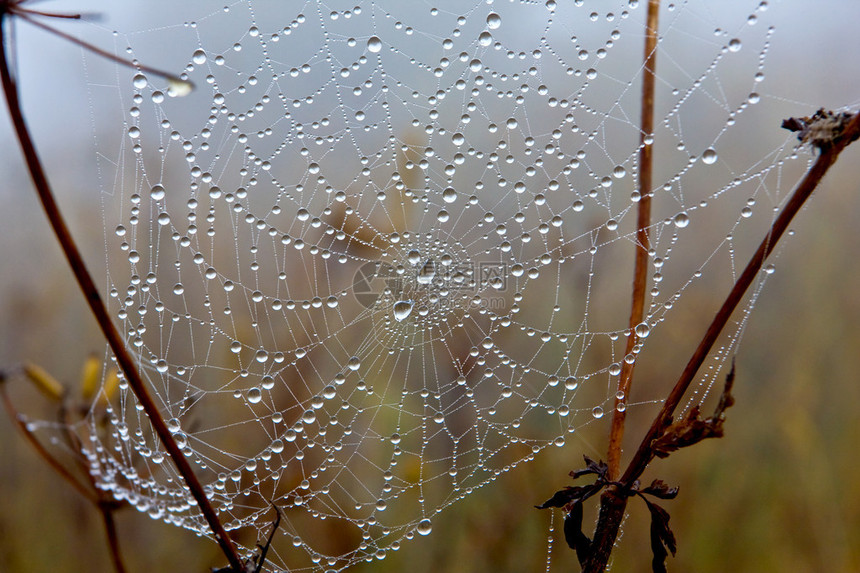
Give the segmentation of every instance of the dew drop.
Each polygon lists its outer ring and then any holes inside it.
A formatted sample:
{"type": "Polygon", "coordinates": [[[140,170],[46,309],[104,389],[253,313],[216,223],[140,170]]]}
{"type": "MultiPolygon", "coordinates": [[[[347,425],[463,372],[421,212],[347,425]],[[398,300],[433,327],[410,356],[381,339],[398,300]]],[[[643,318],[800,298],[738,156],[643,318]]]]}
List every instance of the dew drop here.
{"type": "Polygon", "coordinates": [[[480,34],[478,39],[480,45],[485,47],[489,46],[492,42],[492,35],[487,31],[485,31],[480,34]]]}
{"type": "Polygon", "coordinates": [[[152,199],[158,201],[164,199],[165,195],[165,189],[161,184],[156,184],[151,188],[150,195],[152,199]]]}
{"type": "Polygon", "coordinates": [[[595,407],[594,407],[592,411],[592,415],[595,419],[599,419],[603,417],[604,413],[603,407],[597,406],[595,407]]]}
{"type": "Polygon", "coordinates": [[[496,12],[491,12],[487,17],[486,21],[487,25],[490,30],[497,29],[501,26],[501,18],[496,12]]]}
{"type": "Polygon", "coordinates": [[[178,78],[172,77],[168,77],[168,88],[167,92],[169,97],[182,97],[186,96],[192,92],[194,88],[194,84],[192,82],[178,78]]]}
{"type": "Polygon", "coordinates": [[[689,217],[686,213],[682,212],[676,215],[673,220],[674,225],[678,228],[683,228],[688,226],[690,221],[689,217]]]}
{"type": "Polygon", "coordinates": [[[626,170],[623,166],[619,165],[614,168],[613,172],[613,176],[616,178],[622,178],[626,176],[626,170]]]}
{"type": "Polygon", "coordinates": [[[133,76],[132,81],[134,88],[138,89],[142,89],[146,87],[148,82],[146,76],[142,74],[138,73],[133,76]]]}
{"type": "Polygon", "coordinates": [[[382,49],[382,42],[380,38],[376,36],[371,36],[367,42],[367,48],[369,52],[374,53],[379,53],[382,49]]]}
{"type": "Polygon", "coordinates": [[[734,38],[729,42],[728,47],[729,51],[733,52],[737,52],[741,50],[742,46],[742,44],[741,40],[737,38],[734,38]]]}
{"type": "Polygon", "coordinates": [[[192,55],[192,62],[197,65],[201,65],[205,63],[207,58],[205,51],[201,49],[197,49],[192,55]]]}
{"type": "Polygon", "coordinates": [[[645,338],[649,336],[650,332],[650,328],[648,324],[644,322],[642,322],[635,327],[635,333],[637,337],[641,338],[645,338]]]}
{"type": "Polygon", "coordinates": [[[260,388],[255,387],[248,390],[247,396],[248,402],[253,403],[259,403],[262,399],[262,393],[260,388]]]}
{"type": "Polygon", "coordinates": [[[357,356],[353,356],[348,360],[347,365],[350,370],[355,371],[359,370],[361,366],[361,361],[357,356]]]}
{"type": "Polygon", "coordinates": [[[421,269],[418,273],[416,279],[418,283],[425,284],[431,284],[435,276],[436,272],[435,267],[435,263],[430,259],[421,269]]]}
{"type": "Polygon", "coordinates": [[[443,192],[442,196],[443,200],[447,203],[451,203],[455,202],[457,198],[457,194],[456,190],[451,187],[447,187],[443,192]]]}
{"type": "Polygon", "coordinates": [[[447,210],[442,209],[438,212],[436,217],[439,222],[446,222],[449,220],[450,216],[447,210]]]}
{"type": "Polygon", "coordinates": [[[717,161],[718,157],[716,150],[709,148],[704,151],[702,155],[702,162],[708,165],[714,164],[717,161]]]}
{"type": "Polygon", "coordinates": [[[416,530],[420,535],[425,536],[430,534],[432,530],[432,525],[430,519],[424,519],[419,522],[416,530]]]}
{"type": "Polygon", "coordinates": [[[413,307],[413,303],[410,301],[397,301],[393,306],[394,318],[399,322],[401,322],[407,318],[411,314],[413,307]]]}

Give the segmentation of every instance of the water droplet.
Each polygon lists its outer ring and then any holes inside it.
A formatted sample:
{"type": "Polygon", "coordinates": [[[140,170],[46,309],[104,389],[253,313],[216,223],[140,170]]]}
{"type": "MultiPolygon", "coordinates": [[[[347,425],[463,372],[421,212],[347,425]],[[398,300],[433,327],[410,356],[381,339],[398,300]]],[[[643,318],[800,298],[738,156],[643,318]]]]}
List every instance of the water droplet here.
{"type": "Polygon", "coordinates": [[[256,361],[261,363],[265,363],[268,359],[268,352],[265,350],[261,349],[256,352],[255,357],[256,361]]]}
{"type": "Polygon", "coordinates": [[[186,96],[192,92],[194,88],[194,84],[192,82],[178,78],[172,77],[168,77],[168,88],[167,92],[169,97],[182,97],[186,96]]]}
{"type": "Polygon", "coordinates": [[[613,176],[616,178],[622,178],[626,176],[626,170],[623,166],[619,165],[614,168],[613,172],[613,176]]]}
{"type": "Polygon", "coordinates": [[[635,334],[640,338],[645,338],[649,336],[650,332],[650,328],[647,323],[643,322],[635,326],[635,334]]]}
{"type": "Polygon", "coordinates": [[[731,39],[728,45],[728,49],[732,52],[738,52],[742,48],[742,44],[741,40],[737,38],[732,38],[734,39],[731,39]]]}
{"type": "Polygon", "coordinates": [[[448,212],[448,211],[443,209],[438,212],[436,217],[439,222],[445,222],[449,220],[450,216],[448,212]]]}
{"type": "Polygon", "coordinates": [[[742,218],[748,218],[752,216],[752,210],[750,207],[746,206],[742,209],[741,214],[742,218]]]}
{"type": "Polygon", "coordinates": [[[349,369],[353,371],[357,371],[360,367],[361,363],[360,359],[356,356],[352,356],[348,361],[347,365],[349,369]]]}
{"type": "Polygon", "coordinates": [[[690,221],[689,217],[686,213],[682,212],[676,215],[673,220],[674,224],[677,228],[683,228],[688,226],[690,221]]]}
{"type": "Polygon", "coordinates": [[[716,150],[709,148],[704,151],[702,155],[702,162],[708,165],[714,164],[717,161],[718,157],[716,150]]]}
{"type": "Polygon", "coordinates": [[[138,73],[133,76],[132,80],[134,88],[138,89],[142,89],[146,87],[148,82],[146,76],[142,74],[138,73]]]}
{"type": "Polygon", "coordinates": [[[156,184],[151,188],[150,195],[152,199],[158,201],[164,199],[165,195],[165,189],[161,184],[156,184]]]}
{"type": "Polygon", "coordinates": [[[429,519],[424,519],[419,522],[416,531],[421,535],[425,536],[430,534],[432,530],[432,525],[429,519]]]}
{"type": "Polygon", "coordinates": [[[205,63],[207,58],[204,50],[198,48],[192,55],[192,62],[197,65],[201,65],[205,63]]]}
{"type": "Polygon", "coordinates": [[[486,21],[487,25],[490,30],[497,29],[501,26],[501,18],[496,12],[491,12],[487,17],[486,21]]]}
{"type": "Polygon", "coordinates": [[[618,376],[621,372],[621,367],[619,363],[614,363],[610,365],[609,370],[609,374],[613,376],[618,376]]]}
{"type": "Polygon", "coordinates": [[[431,284],[434,278],[436,273],[435,268],[435,264],[432,260],[428,260],[418,273],[416,279],[418,283],[425,284],[431,284]]]}
{"type": "Polygon", "coordinates": [[[260,388],[250,388],[247,395],[248,402],[253,403],[259,403],[262,399],[262,393],[260,388]]]}
{"type": "Polygon", "coordinates": [[[598,406],[594,407],[592,411],[592,415],[595,419],[599,419],[603,417],[604,413],[604,411],[602,407],[598,406]]]}
{"type": "Polygon", "coordinates": [[[374,53],[379,53],[382,49],[383,46],[380,38],[376,36],[371,36],[367,42],[367,48],[369,52],[374,53]]]}
{"type": "Polygon", "coordinates": [[[452,203],[456,201],[457,197],[457,193],[455,189],[449,187],[444,190],[442,195],[443,199],[446,203],[452,203]]]}
{"type": "Polygon", "coordinates": [[[485,31],[480,34],[478,39],[480,45],[485,47],[489,46],[492,42],[492,35],[487,31],[485,31]]]}
{"type": "Polygon", "coordinates": [[[410,301],[399,301],[394,304],[393,309],[395,319],[399,322],[401,322],[407,318],[411,314],[413,307],[413,303],[410,301]]]}

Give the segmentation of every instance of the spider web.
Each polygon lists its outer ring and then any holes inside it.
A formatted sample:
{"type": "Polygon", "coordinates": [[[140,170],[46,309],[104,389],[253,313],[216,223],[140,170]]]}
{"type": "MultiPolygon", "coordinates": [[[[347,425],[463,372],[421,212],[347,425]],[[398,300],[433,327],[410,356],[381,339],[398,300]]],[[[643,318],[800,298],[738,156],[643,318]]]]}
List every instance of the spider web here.
{"type": "MultiPolygon", "coordinates": [[[[274,567],[296,570],[340,570],[398,549],[403,540],[430,533],[435,515],[549,447],[564,446],[582,427],[609,419],[622,362],[634,362],[693,286],[705,282],[729,285],[734,279],[736,250],[761,237],[791,183],[784,170],[807,162],[790,135],[778,134],[758,148],[773,151],[751,157],[739,147],[762,118],[759,102],[771,37],[766,2],[736,2],[731,9],[693,1],[668,6],[661,17],[659,64],[650,286],[639,346],[625,356],[629,289],[636,230],[641,60],[646,2],[540,2],[233,3],[217,10],[202,2],[173,6],[151,23],[114,35],[116,51],[144,62],[167,62],[198,87],[188,97],[174,98],[160,79],[113,69],[117,106],[96,121],[122,131],[122,140],[100,136],[110,304],[176,440],[192,463],[228,530],[252,530],[247,555],[268,536],[275,503],[285,515],[268,557],[274,567]]],[[[125,384],[108,409],[107,428],[94,415],[86,427],[86,453],[102,486],[154,518],[208,535],[209,529],[125,384]]],[[[702,398],[735,348],[766,272],[742,316],[708,367],[694,398],[702,398]]]]}

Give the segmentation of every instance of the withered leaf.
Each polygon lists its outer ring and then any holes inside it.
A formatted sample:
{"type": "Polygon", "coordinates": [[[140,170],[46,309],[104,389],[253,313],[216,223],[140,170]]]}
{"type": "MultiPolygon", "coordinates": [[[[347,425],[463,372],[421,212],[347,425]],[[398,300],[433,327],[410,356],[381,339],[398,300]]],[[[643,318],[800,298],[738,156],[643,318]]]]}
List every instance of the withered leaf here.
{"type": "Polygon", "coordinates": [[[608,465],[601,460],[596,462],[586,455],[583,456],[586,465],[585,469],[571,471],[569,475],[574,479],[583,476],[581,475],[594,474],[605,479],[608,472],[608,465]]]}
{"type": "Polygon", "coordinates": [[[648,494],[661,499],[673,499],[677,496],[679,489],[678,487],[671,487],[660,479],[656,479],[646,488],[639,491],[643,494],[648,494]]]}
{"type": "Polygon", "coordinates": [[[574,503],[580,503],[593,495],[602,489],[603,485],[600,481],[587,486],[567,486],[563,489],[558,491],[548,500],[542,504],[534,507],[538,509],[545,509],[553,507],[562,508],[574,503]]]}
{"type": "Polygon", "coordinates": [[[713,415],[703,420],[700,416],[700,407],[696,406],[690,409],[683,419],[666,427],[662,435],[651,443],[652,450],[657,457],[664,458],[676,450],[693,445],[707,438],[717,438],[723,436],[723,425],[726,409],[735,403],[731,393],[735,372],[734,361],[726,379],[725,386],[713,415]]]}
{"type": "Polygon", "coordinates": [[[652,563],[652,569],[653,573],[667,573],[665,561],[669,551],[674,557],[676,550],[676,541],[673,533],[670,528],[668,523],[670,518],[668,512],[658,505],[651,502],[644,498],[651,515],[650,539],[653,556],[652,563]]]}
{"type": "Polygon", "coordinates": [[[576,502],[569,513],[565,516],[563,529],[566,542],[570,548],[575,550],[580,565],[584,565],[591,553],[591,540],[582,532],[583,510],[582,502],[576,502]]]}

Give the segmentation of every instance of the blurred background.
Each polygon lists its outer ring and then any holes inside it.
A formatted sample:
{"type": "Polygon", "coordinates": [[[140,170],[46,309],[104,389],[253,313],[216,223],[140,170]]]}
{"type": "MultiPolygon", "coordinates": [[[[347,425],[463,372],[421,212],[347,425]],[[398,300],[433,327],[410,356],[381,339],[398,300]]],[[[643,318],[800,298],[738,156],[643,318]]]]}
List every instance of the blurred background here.
{"type": "MultiPolygon", "coordinates": [[[[775,261],[776,268],[753,312],[737,358],[736,405],[729,411],[725,439],[706,442],[652,465],[644,479],[659,478],[682,489],[678,499],[662,504],[669,510],[680,551],[668,566],[674,571],[860,571],[860,416],[856,415],[860,396],[860,265],[854,255],[860,247],[859,148],[849,148],[794,224],[775,261]]],[[[103,342],[37,204],[7,117],[0,113],[0,206],[0,368],[7,373],[26,360],[37,363],[71,386],[77,382],[85,356],[103,353],[103,342]]],[[[552,571],[576,570],[576,557],[560,538],[561,515],[531,509],[570,481],[566,472],[581,467],[582,454],[604,456],[607,425],[592,424],[565,445],[515,469],[437,516],[431,536],[408,542],[384,561],[356,567],[355,571],[536,571],[545,569],[549,552],[552,571]]],[[[110,87],[88,82],[89,66],[105,65],[41,31],[20,24],[15,31],[15,54],[25,112],[64,213],[97,281],[105,277],[105,240],[95,154],[100,98],[116,98],[110,87]]],[[[98,514],[40,460],[4,414],[0,419],[0,571],[110,571],[110,563],[98,514]]],[[[860,38],[852,29],[860,10],[852,0],[811,3],[787,0],[770,2],[777,29],[769,55],[762,95],[772,119],[763,129],[778,130],[782,117],[811,114],[817,108],[857,107],[860,97],[860,38]]],[[[118,514],[120,541],[131,571],[204,571],[224,563],[215,544],[127,509],[118,514]]],[[[641,367],[640,380],[673,380],[725,291],[716,287],[709,302],[679,310],[664,347],[675,354],[655,365],[641,367]]],[[[39,9],[102,12],[101,30],[145,30],[159,27],[160,10],[173,9],[170,2],[127,2],[121,7],[84,0],[39,3],[39,9]]],[[[647,511],[633,502],[612,567],[618,571],[650,571],[647,511]]],[[[11,390],[19,410],[39,419],[54,416],[43,398],[16,379],[11,390]]],[[[651,410],[640,409],[629,421],[627,451],[633,451],[651,410]]],[[[756,155],[757,133],[739,153],[756,155]]],[[[724,8],[748,10],[750,2],[731,1],[724,8]]]]}

